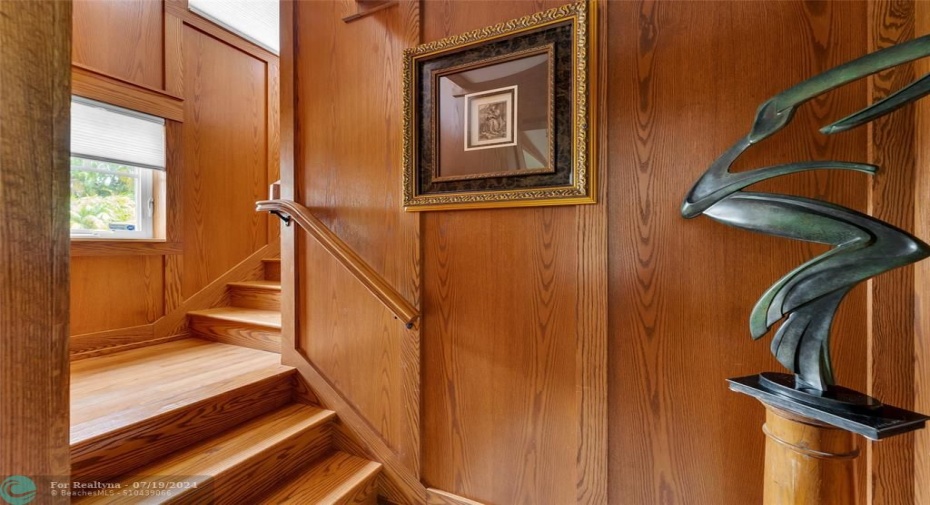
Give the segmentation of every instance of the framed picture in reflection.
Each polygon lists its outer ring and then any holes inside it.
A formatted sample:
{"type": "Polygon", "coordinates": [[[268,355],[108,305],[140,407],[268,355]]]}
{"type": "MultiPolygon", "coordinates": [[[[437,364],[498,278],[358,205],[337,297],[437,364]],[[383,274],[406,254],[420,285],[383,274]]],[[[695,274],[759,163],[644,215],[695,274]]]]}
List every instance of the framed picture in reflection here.
{"type": "Polygon", "coordinates": [[[405,51],[404,140],[404,206],[409,211],[491,207],[594,203],[594,126],[589,109],[593,78],[592,17],[587,2],[580,2],[473,32],[419,46],[405,51]]]}

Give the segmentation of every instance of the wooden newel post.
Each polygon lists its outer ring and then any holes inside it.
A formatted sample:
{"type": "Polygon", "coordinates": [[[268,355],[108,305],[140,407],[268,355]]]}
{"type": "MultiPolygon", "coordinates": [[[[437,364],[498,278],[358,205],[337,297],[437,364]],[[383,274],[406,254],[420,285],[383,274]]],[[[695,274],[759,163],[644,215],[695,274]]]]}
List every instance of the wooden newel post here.
{"type": "Polygon", "coordinates": [[[766,422],[763,427],[766,438],[765,453],[764,505],[851,505],[856,503],[854,463],[860,452],[857,443],[858,437],[851,432],[833,427],[765,404],[766,410],[766,422]]]}

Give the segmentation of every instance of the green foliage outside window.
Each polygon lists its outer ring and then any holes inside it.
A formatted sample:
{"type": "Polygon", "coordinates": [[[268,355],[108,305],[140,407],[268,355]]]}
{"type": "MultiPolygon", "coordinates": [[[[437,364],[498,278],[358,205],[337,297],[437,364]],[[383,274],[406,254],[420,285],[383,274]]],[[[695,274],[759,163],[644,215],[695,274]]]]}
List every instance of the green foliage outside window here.
{"type": "Polygon", "coordinates": [[[136,223],[136,192],[139,181],[137,177],[138,169],[134,167],[71,157],[71,197],[70,228],[82,230],[110,230],[110,223],[136,223]]]}

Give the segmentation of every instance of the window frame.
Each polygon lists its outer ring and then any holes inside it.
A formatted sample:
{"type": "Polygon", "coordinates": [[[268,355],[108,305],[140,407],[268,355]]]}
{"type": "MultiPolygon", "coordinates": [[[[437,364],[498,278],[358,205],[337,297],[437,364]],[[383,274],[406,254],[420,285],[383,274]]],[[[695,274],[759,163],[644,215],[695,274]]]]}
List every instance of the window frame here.
{"type": "MultiPolygon", "coordinates": [[[[137,181],[138,188],[135,192],[137,213],[136,220],[139,230],[114,230],[70,229],[71,239],[116,240],[150,240],[155,239],[157,234],[154,228],[156,210],[154,195],[154,189],[155,169],[136,166],[128,163],[120,163],[120,165],[134,168],[137,172],[133,174],[91,167],[75,167],[73,163],[69,166],[72,172],[76,171],[92,172],[123,177],[130,177],[137,181]]],[[[91,157],[77,156],[72,153],[71,157],[85,161],[96,161],[111,164],[117,164],[109,160],[101,160],[91,157]]]]}

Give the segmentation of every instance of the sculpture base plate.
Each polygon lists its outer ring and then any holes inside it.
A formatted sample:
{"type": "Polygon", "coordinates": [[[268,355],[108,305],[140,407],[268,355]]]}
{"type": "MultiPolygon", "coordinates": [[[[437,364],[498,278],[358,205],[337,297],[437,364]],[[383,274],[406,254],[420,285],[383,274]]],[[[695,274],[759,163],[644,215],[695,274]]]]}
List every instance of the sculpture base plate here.
{"type": "Polygon", "coordinates": [[[839,395],[814,395],[802,389],[792,389],[788,386],[794,384],[794,376],[786,374],[767,373],[756,375],[727,379],[731,390],[752,396],[764,403],[804,417],[864,436],[874,441],[923,428],[930,417],[893,406],[885,405],[866,395],[841,387],[839,395]]]}

